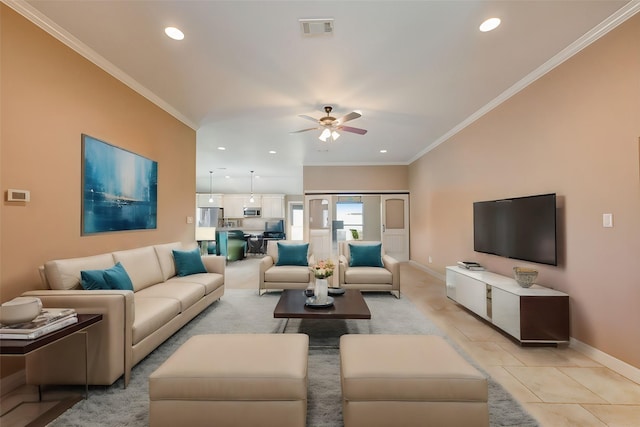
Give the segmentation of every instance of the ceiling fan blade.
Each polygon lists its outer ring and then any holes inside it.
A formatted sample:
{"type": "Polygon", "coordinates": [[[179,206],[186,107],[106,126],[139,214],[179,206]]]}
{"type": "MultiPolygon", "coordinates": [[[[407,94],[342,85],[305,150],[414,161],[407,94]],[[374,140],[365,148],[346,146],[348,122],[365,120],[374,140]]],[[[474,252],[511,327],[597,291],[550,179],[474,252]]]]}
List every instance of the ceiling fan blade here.
{"type": "Polygon", "coordinates": [[[291,133],[289,134],[298,133],[304,132],[312,130],[321,129],[318,127],[312,127],[314,128],[309,128],[296,131],[289,132],[291,133]]]}
{"type": "Polygon", "coordinates": [[[348,121],[361,117],[361,114],[358,113],[354,111],[354,112],[349,113],[342,117],[336,120],[336,125],[340,125],[348,121]]]}
{"type": "Polygon", "coordinates": [[[358,134],[363,135],[367,133],[367,130],[359,128],[357,128],[346,126],[340,126],[338,129],[348,132],[350,132],[358,134]]]}
{"type": "Polygon", "coordinates": [[[306,115],[299,115],[299,117],[303,118],[316,122],[316,123],[320,121],[319,120],[310,116],[306,115]]]}

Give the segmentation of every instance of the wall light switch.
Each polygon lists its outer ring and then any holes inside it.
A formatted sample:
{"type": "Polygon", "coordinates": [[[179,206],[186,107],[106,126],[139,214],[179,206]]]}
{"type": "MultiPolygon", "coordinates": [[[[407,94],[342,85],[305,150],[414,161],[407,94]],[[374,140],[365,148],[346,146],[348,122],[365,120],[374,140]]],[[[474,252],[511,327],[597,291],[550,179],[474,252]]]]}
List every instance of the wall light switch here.
{"type": "Polygon", "coordinates": [[[609,228],[613,227],[613,217],[611,213],[606,213],[604,214],[603,215],[603,227],[609,228]]]}
{"type": "Polygon", "coordinates": [[[193,224],[193,217],[189,216],[187,216],[186,219],[186,223],[189,224],[193,224]]]}

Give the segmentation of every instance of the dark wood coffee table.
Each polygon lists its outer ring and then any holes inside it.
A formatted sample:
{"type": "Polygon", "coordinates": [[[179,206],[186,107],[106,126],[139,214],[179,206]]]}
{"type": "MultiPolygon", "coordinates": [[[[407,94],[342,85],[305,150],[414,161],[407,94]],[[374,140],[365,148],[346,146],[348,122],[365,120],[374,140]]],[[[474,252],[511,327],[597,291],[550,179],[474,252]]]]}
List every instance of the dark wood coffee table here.
{"type": "MultiPolygon", "coordinates": [[[[348,290],[342,295],[331,296],[334,298],[334,304],[326,308],[313,308],[305,305],[306,296],[303,290],[296,289],[294,290],[284,290],[274,310],[274,318],[284,318],[288,319],[293,318],[316,319],[370,319],[371,315],[370,311],[360,291],[358,290],[348,290]]],[[[282,332],[286,327],[286,322],[282,332]]]]}

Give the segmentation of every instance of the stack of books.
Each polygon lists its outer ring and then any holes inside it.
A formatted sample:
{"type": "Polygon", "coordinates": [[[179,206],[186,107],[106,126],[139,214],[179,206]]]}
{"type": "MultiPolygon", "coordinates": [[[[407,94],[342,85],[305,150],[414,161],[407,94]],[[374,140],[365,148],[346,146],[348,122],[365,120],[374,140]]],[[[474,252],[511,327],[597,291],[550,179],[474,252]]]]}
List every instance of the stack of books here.
{"type": "Polygon", "coordinates": [[[71,308],[45,308],[36,318],[31,321],[12,325],[4,325],[0,324],[0,339],[16,339],[25,340],[34,339],[63,328],[67,326],[78,322],[76,309],[71,308]]]}
{"type": "Polygon", "coordinates": [[[464,268],[468,270],[477,271],[484,271],[485,269],[483,266],[476,262],[470,261],[458,261],[458,266],[464,268]]]}

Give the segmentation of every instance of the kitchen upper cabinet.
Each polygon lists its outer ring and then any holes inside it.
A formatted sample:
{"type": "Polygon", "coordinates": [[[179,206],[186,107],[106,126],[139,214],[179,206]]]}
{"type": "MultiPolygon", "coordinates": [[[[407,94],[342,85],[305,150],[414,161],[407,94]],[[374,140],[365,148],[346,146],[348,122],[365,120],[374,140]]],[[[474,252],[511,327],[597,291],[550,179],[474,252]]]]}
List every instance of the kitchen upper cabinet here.
{"type": "Polygon", "coordinates": [[[254,194],[254,201],[250,203],[250,194],[225,194],[222,198],[225,218],[244,218],[244,207],[250,207],[261,208],[261,217],[266,219],[271,218],[285,218],[285,213],[284,201],[285,195],[271,194],[266,195],[254,194]]]}
{"type": "Polygon", "coordinates": [[[262,195],[262,215],[261,213],[262,218],[284,218],[285,216],[284,195],[262,195]]]}
{"type": "Polygon", "coordinates": [[[243,210],[244,208],[244,195],[234,194],[225,194],[223,198],[224,218],[243,218],[244,214],[243,210]]]}
{"type": "Polygon", "coordinates": [[[222,194],[220,194],[198,193],[196,196],[196,207],[223,207],[223,198],[222,194]]]}

